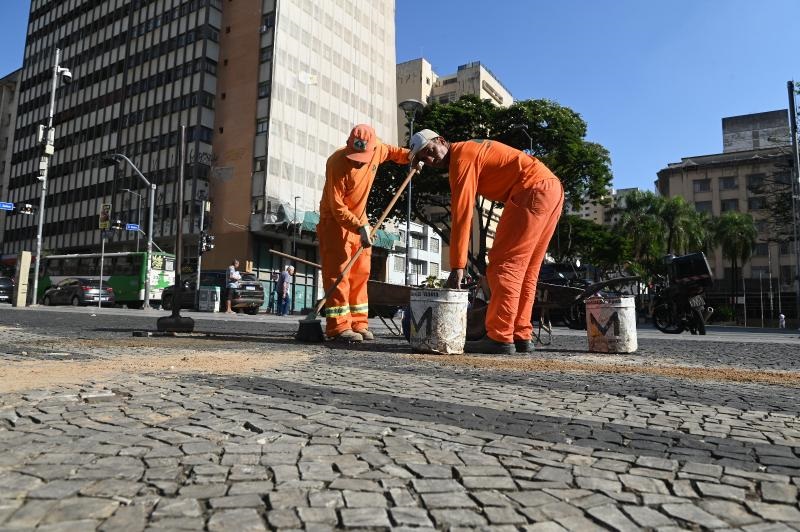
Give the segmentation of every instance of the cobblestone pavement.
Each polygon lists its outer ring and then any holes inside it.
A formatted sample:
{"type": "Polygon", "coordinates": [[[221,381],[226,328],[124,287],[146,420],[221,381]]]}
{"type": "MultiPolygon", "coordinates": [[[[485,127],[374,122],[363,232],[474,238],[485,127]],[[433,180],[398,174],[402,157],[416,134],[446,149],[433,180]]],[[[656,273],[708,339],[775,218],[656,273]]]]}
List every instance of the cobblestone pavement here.
{"type": "MultiPolygon", "coordinates": [[[[234,372],[129,371],[101,379],[87,373],[77,382],[0,394],[0,530],[144,530],[391,529],[577,530],[654,530],[737,529],[751,531],[800,530],[800,391],[797,387],[722,381],[679,380],[647,374],[483,370],[408,356],[408,346],[382,330],[375,343],[354,350],[326,345],[299,346],[290,340],[296,321],[198,320],[198,335],[140,340],[151,347],[125,344],[134,329],[153,329],[153,320],[136,315],[108,316],[28,310],[5,311],[0,314],[0,373],[32,360],[66,365],[129,358],[143,361],[169,352],[190,358],[196,350],[216,350],[220,356],[256,348],[264,357],[303,351],[272,368],[234,372]]],[[[642,339],[637,354],[604,357],[585,353],[586,338],[557,329],[553,343],[526,358],[580,361],[604,360],[643,368],[656,365],[713,366],[797,372],[800,344],[795,337],[764,343],[731,342],[671,337],[642,339]]]]}

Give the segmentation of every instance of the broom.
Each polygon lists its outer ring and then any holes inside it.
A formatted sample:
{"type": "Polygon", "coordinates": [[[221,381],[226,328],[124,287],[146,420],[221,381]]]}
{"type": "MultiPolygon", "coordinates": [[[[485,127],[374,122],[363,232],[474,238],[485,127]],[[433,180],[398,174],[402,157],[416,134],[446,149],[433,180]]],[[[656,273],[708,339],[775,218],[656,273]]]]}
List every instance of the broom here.
{"type": "MultiPolygon", "coordinates": [[[[296,339],[303,342],[316,343],[324,342],[324,333],[322,328],[321,321],[318,316],[327,299],[348,273],[364,249],[362,245],[354,254],[334,282],[314,308],[303,320],[299,320],[299,328],[296,335],[296,339]]],[[[424,163],[420,162],[410,170],[405,179],[384,211],[374,226],[370,229],[370,239],[374,236],[380,226],[388,215],[414,175],[422,169],[424,163]]]]}

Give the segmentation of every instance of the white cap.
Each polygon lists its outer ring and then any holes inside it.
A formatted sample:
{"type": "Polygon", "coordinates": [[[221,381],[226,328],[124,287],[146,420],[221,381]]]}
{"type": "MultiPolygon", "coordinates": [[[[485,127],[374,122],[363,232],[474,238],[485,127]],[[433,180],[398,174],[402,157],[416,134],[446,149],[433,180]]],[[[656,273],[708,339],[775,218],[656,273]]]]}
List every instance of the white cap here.
{"type": "Polygon", "coordinates": [[[410,144],[410,153],[409,158],[413,159],[419,151],[422,149],[432,140],[441,136],[439,134],[429,129],[425,129],[416,133],[411,137],[410,144]]]}

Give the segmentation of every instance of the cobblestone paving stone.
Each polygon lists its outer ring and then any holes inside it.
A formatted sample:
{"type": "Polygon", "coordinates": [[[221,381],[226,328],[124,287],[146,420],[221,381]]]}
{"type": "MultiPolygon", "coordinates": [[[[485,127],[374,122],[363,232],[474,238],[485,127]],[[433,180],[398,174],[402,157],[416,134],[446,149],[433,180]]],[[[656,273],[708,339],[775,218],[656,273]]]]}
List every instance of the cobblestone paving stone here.
{"type": "MultiPolygon", "coordinates": [[[[312,359],[241,376],[163,373],[122,375],[110,381],[94,381],[89,374],[82,385],[63,385],[0,395],[0,530],[268,530],[272,529],[465,530],[800,530],[800,390],[791,387],[718,382],[685,381],[642,375],[483,371],[411,359],[400,341],[383,336],[372,346],[354,350],[307,346],[312,359]]],[[[669,363],[755,367],[795,370],[798,343],[744,344],[673,340],[644,342],[639,353],[623,357],[631,363],[669,363]]],[[[70,342],[67,318],[49,319],[50,330],[26,315],[13,315],[21,326],[1,331],[0,359],[5,366],[33,358],[86,360],[94,357],[147,356],[149,351],[117,348],[99,352],[70,342]],[[63,339],[60,355],[41,348],[41,340],[63,339]]],[[[110,321],[77,326],[79,336],[95,339],[129,337],[131,324],[110,321]]],[[[569,336],[530,356],[558,358],[583,353],[579,338],[569,336]]],[[[286,339],[262,343],[265,354],[298,349],[286,339]]],[[[248,326],[238,323],[224,349],[240,348],[248,326]]],[[[292,324],[272,328],[274,336],[294,332],[292,324]]]]}

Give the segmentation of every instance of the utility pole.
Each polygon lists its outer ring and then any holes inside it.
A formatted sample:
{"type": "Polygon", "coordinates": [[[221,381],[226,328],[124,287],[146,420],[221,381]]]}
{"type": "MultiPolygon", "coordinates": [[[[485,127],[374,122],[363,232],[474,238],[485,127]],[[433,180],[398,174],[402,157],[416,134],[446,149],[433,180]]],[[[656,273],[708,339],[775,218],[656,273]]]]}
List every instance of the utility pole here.
{"type": "Polygon", "coordinates": [[[795,274],[792,279],[793,285],[795,288],[795,318],[800,327],[800,242],[798,242],[798,223],[796,201],[797,194],[800,194],[800,155],[798,151],[797,126],[797,110],[795,100],[795,86],[793,81],[788,81],[787,86],[789,102],[789,110],[791,142],[793,157],[793,166],[794,172],[791,189],[792,220],[793,230],[793,245],[795,260],[795,274]]]}
{"type": "Polygon", "coordinates": [[[39,141],[43,147],[39,165],[39,179],[42,183],[42,187],[39,205],[36,245],[36,251],[32,299],[33,306],[37,304],[38,283],[41,261],[45,204],[47,189],[48,169],[50,160],[54,152],[54,129],[55,99],[60,75],[65,83],[71,83],[73,74],[66,68],[60,67],[61,49],[55,48],[47,126],[39,125],[39,141]]]}

